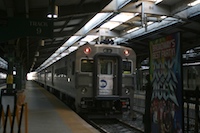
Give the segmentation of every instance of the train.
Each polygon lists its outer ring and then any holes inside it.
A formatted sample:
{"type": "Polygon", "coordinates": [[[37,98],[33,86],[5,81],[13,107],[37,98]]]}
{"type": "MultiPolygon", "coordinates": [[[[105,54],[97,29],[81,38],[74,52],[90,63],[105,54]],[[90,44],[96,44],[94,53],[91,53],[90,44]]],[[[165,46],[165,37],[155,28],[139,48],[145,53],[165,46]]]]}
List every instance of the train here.
{"type": "Polygon", "coordinates": [[[6,70],[0,68],[0,86],[7,84],[6,83],[6,79],[7,75],[6,70]]]}
{"type": "Polygon", "coordinates": [[[43,86],[63,100],[67,102],[75,111],[79,113],[83,112],[86,113],[90,112],[101,113],[116,113],[120,114],[131,109],[131,104],[133,96],[134,88],[134,75],[136,68],[136,55],[133,49],[123,46],[108,44],[91,44],[87,43],[63,58],[55,62],[43,70],[37,72],[37,76],[36,81],[43,86]]]}
{"type": "Polygon", "coordinates": [[[186,90],[194,90],[198,87],[200,87],[200,65],[198,62],[197,64],[193,63],[187,63],[183,65],[183,89],[186,90]]]}
{"type": "MultiPolygon", "coordinates": [[[[183,90],[189,90],[193,91],[198,87],[200,87],[200,63],[186,63],[182,64],[182,76],[183,86],[183,90]]],[[[137,70],[136,75],[137,83],[137,87],[135,87],[135,90],[140,91],[145,91],[146,89],[145,87],[147,82],[146,75],[150,74],[149,73],[149,68],[145,68],[147,69],[141,69],[137,70]]]]}
{"type": "Polygon", "coordinates": [[[3,58],[0,57],[0,86],[3,85],[7,84],[6,83],[7,73],[7,66],[8,68],[7,63],[3,58]]]}

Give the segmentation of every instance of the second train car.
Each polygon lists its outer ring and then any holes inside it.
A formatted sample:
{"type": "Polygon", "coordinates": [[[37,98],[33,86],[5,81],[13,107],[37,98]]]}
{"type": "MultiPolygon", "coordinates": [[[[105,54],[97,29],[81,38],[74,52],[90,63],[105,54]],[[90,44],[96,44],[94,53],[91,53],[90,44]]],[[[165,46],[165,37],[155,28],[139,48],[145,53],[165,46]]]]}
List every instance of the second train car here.
{"type": "Polygon", "coordinates": [[[39,72],[38,71],[37,81],[42,84],[52,92],[56,92],[60,97],[66,101],[75,108],[77,112],[102,112],[109,111],[115,113],[121,113],[124,111],[130,110],[131,106],[131,98],[133,97],[134,75],[136,63],[136,55],[134,51],[130,48],[122,46],[114,45],[103,44],[99,44],[93,45],[87,44],[78,48],[78,49],[54,63],[47,68],[39,72]]]}

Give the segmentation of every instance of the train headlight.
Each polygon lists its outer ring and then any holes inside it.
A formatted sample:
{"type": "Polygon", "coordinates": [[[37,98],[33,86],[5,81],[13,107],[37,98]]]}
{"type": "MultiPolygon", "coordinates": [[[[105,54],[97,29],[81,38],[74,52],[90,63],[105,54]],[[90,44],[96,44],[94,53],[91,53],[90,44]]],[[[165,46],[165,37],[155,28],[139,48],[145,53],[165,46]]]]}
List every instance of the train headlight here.
{"type": "Polygon", "coordinates": [[[127,88],[126,87],[125,92],[128,96],[130,94],[130,90],[131,89],[127,88]]]}
{"type": "Polygon", "coordinates": [[[87,88],[82,88],[81,91],[82,94],[85,94],[87,92],[87,88]]]}
{"type": "Polygon", "coordinates": [[[130,51],[126,49],[124,51],[124,55],[127,56],[131,55],[130,54],[130,51]]]}
{"type": "Polygon", "coordinates": [[[86,54],[89,54],[91,52],[91,48],[90,47],[86,47],[84,50],[85,55],[86,54]]]}

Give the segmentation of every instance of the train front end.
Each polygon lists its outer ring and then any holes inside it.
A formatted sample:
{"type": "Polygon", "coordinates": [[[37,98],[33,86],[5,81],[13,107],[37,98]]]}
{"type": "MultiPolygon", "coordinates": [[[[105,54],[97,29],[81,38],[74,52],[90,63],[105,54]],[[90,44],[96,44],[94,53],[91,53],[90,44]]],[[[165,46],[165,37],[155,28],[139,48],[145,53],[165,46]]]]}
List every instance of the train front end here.
{"type": "MultiPolygon", "coordinates": [[[[77,74],[79,75],[78,78],[83,78],[82,82],[78,82],[77,86],[80,90],[80,102],[79,107],[82,112],[108,113],[122,113],[131,109],[131,100],[133,97],[134,76],[133,76],[135,65],[136,60],[134,51],[131,49],[126,47],[109,45],[85,45],[79,50],[83,50],[83,55],[80,59],[80,70],[77,74]]],[[[81,81],[81,79],[78,80],[81,81]]]]}

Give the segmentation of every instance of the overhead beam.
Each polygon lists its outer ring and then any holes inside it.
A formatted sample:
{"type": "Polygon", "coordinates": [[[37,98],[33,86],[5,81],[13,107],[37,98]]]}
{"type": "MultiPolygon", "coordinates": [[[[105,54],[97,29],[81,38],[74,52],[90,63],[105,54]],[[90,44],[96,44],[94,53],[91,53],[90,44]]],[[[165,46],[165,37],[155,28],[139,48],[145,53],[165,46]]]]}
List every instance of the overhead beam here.
{"type": "Polygon", "coordinates": [[[108,29],[98,28],[99,29],[94,29],[88,32],[87,35],[94,35],[108,37],[118,37],[119,35],[119,33],[112,31],[108,29]]]}
{"type": "Polygon", "coordinates": [[[143,10],[145,15],[146,14],[163,15],[169,16],[170,14],[170,8],[166,6],[157,5],[153,2],[145,1],[139,1],[135,3],[130,3],[126,5],[126,6],[119,10],[121,12],[129,12],[138,13],[142,13],[142,8],[143,10]]]}
{"type": "Polygon", "coordinates": [[[192,17],[194,17],[194,15],[198,15],[199,14],[196,14],[200,12],[200,4],[197,5],[193,7],[188,8],[173,15],[173,17],[187,21],[191,21],[191,22],[193,21],[189,19],[192,17]]]}
{"type": "Polygon", "coordinates": [[[193,1],[195,0],[182,0],[181,2],[177,2],[177,3],[171,6],[171,14],[174,15],[179,12],[187,9],[188,7],[188,3],[192,2],[193,1]]]}

